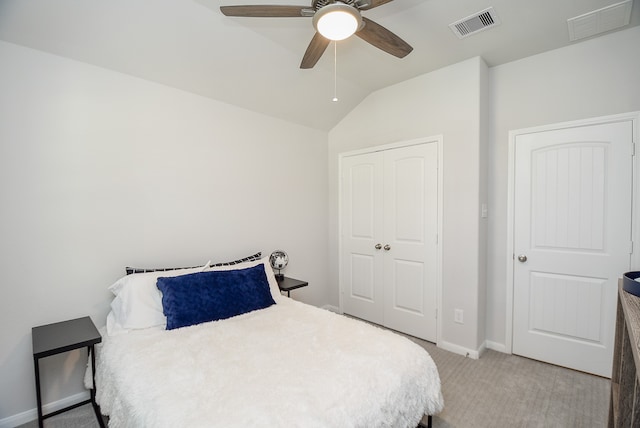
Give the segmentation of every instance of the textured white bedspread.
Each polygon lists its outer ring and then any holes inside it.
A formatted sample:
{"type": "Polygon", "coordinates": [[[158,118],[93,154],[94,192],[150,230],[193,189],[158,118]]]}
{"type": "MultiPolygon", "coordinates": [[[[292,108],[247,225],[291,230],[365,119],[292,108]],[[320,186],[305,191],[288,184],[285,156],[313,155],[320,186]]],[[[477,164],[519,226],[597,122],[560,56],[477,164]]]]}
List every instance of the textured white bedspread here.
{"type": "Polygon", "coordinates": [[[170,331],[151,330],[104,338],[98,349],[96,374],[97,400],[105,414],[110,416],[109,427],[161,428],[196,427],[341,427],[416,427],[423,414],[437,414],[443,407],[439,375],[432,359],[424,349],[400,335],[314,307],[284,298],[271,307],[225,320],[170,331]]]}

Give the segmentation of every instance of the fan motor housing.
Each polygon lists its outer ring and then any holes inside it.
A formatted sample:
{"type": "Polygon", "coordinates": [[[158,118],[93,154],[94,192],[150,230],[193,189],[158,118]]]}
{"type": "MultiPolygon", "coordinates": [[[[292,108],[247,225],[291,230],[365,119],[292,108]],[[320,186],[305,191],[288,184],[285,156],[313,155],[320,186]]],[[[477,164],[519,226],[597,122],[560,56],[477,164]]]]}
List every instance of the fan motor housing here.
{"type": "Polygon", "coordinates": [[[338,2],[342,3],[358,8],[358,4],[361,1],[357,0],[313,0],[312,3],[312,8],[317,11],[318,10],[325,6],[338,2]]]}

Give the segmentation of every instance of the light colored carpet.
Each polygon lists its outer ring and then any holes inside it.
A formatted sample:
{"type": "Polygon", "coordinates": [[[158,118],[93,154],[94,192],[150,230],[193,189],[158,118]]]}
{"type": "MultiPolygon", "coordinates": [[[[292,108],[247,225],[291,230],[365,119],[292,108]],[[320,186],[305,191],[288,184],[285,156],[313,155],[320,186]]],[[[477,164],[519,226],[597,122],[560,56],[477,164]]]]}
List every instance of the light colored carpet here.
{"type": "Polygon", "coordinates": [[[442,350],[427,342],[411,338],[426,349],[435,361],[440,374],[445,404],[445,411],[433,418],[433,428],[500,427],[580,428],[587,427],[607,427],[611,381],[607,379],[516,356],[489,350],[477,361],[442,350]]]}
{"type": "MultiPolygon", "coordinates": [[[[518,428],[522,427],[561,428],[605,427],[607,423],[610,380],[511,355],[504,354],[494,351],[488,351],[477,361],[439,349],[435,345],[415,338],[410,338],[430,352],[439,370],[445,403],[445,411],[433,418],[433,428],[518,428]]],[[[74,410],[45,420],[44,428],[65,428],[98,427],[91,405],[85,405],[74,410]]],[[[33,421],[19,428],[37,428],[37,421],[33,421]]]]}

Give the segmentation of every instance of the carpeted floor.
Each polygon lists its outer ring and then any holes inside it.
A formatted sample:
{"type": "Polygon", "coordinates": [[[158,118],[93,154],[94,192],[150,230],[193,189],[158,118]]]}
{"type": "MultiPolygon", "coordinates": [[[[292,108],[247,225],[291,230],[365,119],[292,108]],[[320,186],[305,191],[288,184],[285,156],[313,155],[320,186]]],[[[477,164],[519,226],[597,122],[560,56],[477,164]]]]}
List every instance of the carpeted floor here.
{"type": "Polygon", "coordinates": [[[425,348],[433,358],[439,370],[445,403],[444,411],[433,418],[433,428],[500,427],[580,428],[587,427],[606,427],[608,419],[610,383],[607,379],[516,356],[489,350],[477,361],[442,350],[430,343],[410,338],[425,348]]]}
{"type": "MultiPolygon", "coordinates": [[[[95,414],[91,405],[87,404],[77,408],[52,417],[44,420],[44,428],[76,428],[99,427],[95,414]]],[[[37,428],[38,426],[37,419],[28,423],[21,425],[15,428],[37,428]]],[[[104,417],[105,425],[107,427],[107,419],[104,417]]]]}
{"type": "MultiPolygon", "coordinates": [[[[561,428],[605,427],[607,422],[610,381],[606,379],[511,355],[488,350],[479,360],[473,360],[439,349],[435,345],[415,338],[410,338],[430,352],[439,370],[445,402],[445,411],[433,418],[433,428],[518,428],[522,427],[561,428]]],[[[98,427],[91,405],[85,405],[74,410],[45,420],[44,428],[65,428],[98,427]]],[[[36,420],[19,428],[37,428],[36,420]]]]}

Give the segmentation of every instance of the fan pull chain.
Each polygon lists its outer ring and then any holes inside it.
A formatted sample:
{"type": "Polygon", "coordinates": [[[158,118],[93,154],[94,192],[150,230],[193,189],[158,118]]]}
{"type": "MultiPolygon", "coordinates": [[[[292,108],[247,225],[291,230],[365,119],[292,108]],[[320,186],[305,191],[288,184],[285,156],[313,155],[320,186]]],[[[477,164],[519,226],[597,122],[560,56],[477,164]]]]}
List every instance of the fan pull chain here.
{"type": "Polygon", "coordinates": [[[338,101],[337,92],[337,41],[334,41],[334,96],[332,100],[333,102],[337,102],[338,101]]]}

